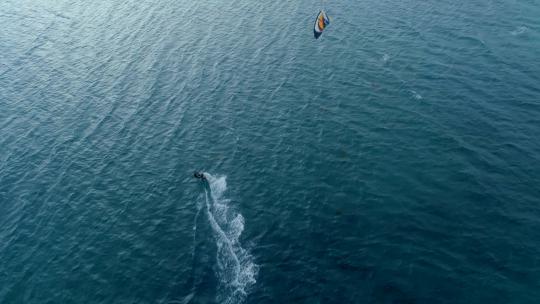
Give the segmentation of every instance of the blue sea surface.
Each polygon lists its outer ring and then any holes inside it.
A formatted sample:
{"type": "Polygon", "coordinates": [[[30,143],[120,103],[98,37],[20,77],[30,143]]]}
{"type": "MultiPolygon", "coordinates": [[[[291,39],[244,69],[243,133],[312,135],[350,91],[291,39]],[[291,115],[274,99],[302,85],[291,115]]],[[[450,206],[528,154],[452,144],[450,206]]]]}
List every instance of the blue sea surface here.
{"type": "Polygon", "coordinates": [[[0,303],[230,303],[239,303],[540,304],[540,2],[536,0],[481,0],[475,1],[423,0],[311,1],[121,0],[4,0],[0,2],[0,303]],[[324,7],[332,21],[318,41],[313,38],[313,19],[324,7]],[[193,179],[194,170],[206,171],[206,181],[193,179]]]}

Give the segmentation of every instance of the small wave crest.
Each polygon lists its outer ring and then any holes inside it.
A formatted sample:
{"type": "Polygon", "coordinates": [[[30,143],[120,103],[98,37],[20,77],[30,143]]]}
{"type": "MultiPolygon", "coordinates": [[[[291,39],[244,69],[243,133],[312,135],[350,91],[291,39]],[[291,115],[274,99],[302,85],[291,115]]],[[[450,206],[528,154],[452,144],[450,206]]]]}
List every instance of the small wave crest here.
{"type": "Polygon", "coordinates": [[[411,90],[409,91],[413,99],[417,100],[421,100],[423,99],[422,95],[421,95],[415,91],[413,90],[411,90]]]}
{"type": "Polygon", "coordinates": [[[527,32],[528,30],[528,28],[524,26],[520,26],[510,32],[511,35],[514,36],[518,36],[523,34],[527,32]]]}
{"type": "Polygon", "coordinates": [[[215,177],[207,173],[205,173],[209,186],[209,191],[206,191],[205,195],[208,218],[215,237],[217,250],[216,261],[216,274],[219,282],[218,287],[217,299],[218,303],[222,303],[231,304],[244,302],[250,287],[256,283],[256,276],[258,272],[258,266],[254,263],[254,259],[250,252],[242,247],[239,240],[244,228],[244,217],[239,213],[235,212],[229,208],[230,200],[224,197],[224,193],[227,189],[226,176],[215,177]]]}

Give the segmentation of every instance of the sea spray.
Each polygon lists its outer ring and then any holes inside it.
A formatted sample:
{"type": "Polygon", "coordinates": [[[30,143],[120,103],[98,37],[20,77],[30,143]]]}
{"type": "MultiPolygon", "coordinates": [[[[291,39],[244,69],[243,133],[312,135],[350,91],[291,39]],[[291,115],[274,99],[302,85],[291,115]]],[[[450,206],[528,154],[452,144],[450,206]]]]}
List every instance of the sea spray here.
{"type": "Polygon", "coordinates": [[[250,287],[255,284],[258,267],[254,262],[253,257],[248,250],[244,249],[240,244],[239,239],[244,228],[244,219],[242,215],[234,211],[229,208],[230,201],[223,196],[226,189],[226,176],[215,177],[205,172],[209,187],[205,194],[206,208],[209,221],[215,238],[217,251],[216,258],[216,265],[215,270],[218,281],[217,302],[231,304],[244,302],[250,287]]]}

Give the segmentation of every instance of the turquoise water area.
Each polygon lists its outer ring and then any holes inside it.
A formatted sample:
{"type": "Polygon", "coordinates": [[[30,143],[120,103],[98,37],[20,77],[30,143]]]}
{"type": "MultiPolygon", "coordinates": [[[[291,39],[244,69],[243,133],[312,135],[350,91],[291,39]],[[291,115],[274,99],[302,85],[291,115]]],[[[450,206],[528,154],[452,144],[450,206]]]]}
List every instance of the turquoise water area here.
{"type": "Polygon", "coordinates": [[[0,3],[0,303],[402,303],[540,304],[540,3],[534,0],[424,1],[261,1],[171,0],[155,1],[5,0],[0,3]],[[323,6],[333,20],[320,39],[313,39],[313,20],[323,6]],[[192,178],[193,170],[207,171],[206,183],[192,178]]]}

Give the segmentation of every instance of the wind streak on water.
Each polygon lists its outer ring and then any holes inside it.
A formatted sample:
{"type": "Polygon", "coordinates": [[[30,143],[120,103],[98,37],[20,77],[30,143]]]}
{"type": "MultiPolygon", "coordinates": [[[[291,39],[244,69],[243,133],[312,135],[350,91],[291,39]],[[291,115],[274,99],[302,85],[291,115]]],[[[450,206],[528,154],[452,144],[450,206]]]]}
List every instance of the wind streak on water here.
{"type": "Polygon", "coordinates": [[[226,190],[226,176],[215,177],[205,172],[209,186],[209,193],[205,190],[205,195],[208,218],[212,228],[216,242],[217,251],[216,260],[216,273],[219,284],[217,294],[217,302],[231,304],[244,302],[250,287],[255,284],[258,267],[253,261],[253,257],[247,250],[242,247],[239,241],[240,236],[244,228],[244,219],[242,215],[231,210],[228,205],[230,201],[222,196],[226,190]]]}

